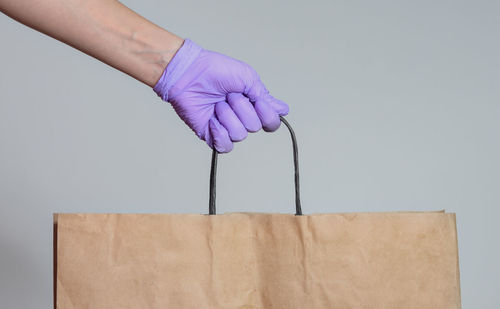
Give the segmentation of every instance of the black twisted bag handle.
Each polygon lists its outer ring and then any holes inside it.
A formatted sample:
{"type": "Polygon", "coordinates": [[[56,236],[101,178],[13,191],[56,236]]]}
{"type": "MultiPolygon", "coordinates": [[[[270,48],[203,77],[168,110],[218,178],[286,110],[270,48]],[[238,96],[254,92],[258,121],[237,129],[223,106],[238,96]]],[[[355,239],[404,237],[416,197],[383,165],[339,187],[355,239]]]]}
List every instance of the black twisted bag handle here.
{"type": "MultiPolygon", "coordinates": [[[[285,124],[288,129],[290,133],[293,147],[293,153],[295,184],[295,201],[296,211],[295,215],[302,215],[302,212],[300,198],[299,175],[298,152],[296,137],[294,132],[290,124],[286,121],[284,117],[280,116],[280,120],[285,124]]],[[[209,215],[216,215],[216,184],[217,164],[218,152],[214,147],[212,153],[211,166],[210,177],[209,200],[209,215]]]]}

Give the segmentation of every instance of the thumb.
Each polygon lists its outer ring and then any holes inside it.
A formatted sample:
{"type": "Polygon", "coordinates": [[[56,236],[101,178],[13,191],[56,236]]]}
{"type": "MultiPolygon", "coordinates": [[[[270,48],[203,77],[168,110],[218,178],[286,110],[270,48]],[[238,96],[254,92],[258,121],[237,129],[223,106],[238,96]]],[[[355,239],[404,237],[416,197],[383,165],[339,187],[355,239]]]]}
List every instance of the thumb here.
{"type": "Polygon", "coordinates": [[[253,84],[246,88],[244,93],[243,94],[248,97],[251,102],[254,103],[261,98],[266,96],[270,93],[269,92],[265,86],[260,80],[258,77],[256,80],[254,80],[253,84]]]}
{"type": "Polygon", "coordinates": [[[284,102],[275,98],[269,94],[269,92],[263,83],[258,78],[250,88],[244,93],[255,106],[256,101],[263,100],[274,109],[278,115],[282,116],[286,116],[289,111],[289,106],[284,102]]]}
{"type": "Polygon", "coordinates": [[[289,112],[289,105],[284,102],[280,100],[275,98],[269,94],[265,96],[264,101],[270,106],[274,109],[279,116],[286,116],[289,112]]]}

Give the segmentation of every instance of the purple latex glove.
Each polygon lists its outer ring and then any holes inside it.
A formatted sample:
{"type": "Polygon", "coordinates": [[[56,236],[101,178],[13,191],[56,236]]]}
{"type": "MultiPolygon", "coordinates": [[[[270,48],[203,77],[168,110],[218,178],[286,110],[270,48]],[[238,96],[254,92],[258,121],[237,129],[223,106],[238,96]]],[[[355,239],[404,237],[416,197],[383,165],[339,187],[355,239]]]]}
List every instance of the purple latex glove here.
{"type": "Polygon", "coordinates": [[[262,128],[266,131],[271,132],[277,130],[281,124],[279,116],[288,114],[288,105],[283,102],[272,97],[261,81],[257,73],[248,65],[242,62],[221,54],[203,49],[187,38],[166,68],[153,90],[165,101],[170,102],[181,119],[203,140],[211,147],[215,147],[217,151],[222,153],[232,151],[233,143],[245,139],[248,132],[256,132],[262,128]]]}

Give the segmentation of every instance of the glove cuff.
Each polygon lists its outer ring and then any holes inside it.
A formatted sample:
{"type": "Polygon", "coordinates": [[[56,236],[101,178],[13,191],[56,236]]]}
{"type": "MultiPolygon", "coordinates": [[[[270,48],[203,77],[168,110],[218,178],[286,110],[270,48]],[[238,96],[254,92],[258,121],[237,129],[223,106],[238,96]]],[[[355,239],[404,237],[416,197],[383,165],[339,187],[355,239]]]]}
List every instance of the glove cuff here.
{"type": "Polygon", "coordinates": [[[183,44],[176,53],[167,66],[164,71],[162,75],[156,84],[153,89],[163,100],[168,102],[168,92],[172,87],[179,79],[199,55],[202,50],[202,48],[195,43],[189,39],[185,39],[183,44]]]}

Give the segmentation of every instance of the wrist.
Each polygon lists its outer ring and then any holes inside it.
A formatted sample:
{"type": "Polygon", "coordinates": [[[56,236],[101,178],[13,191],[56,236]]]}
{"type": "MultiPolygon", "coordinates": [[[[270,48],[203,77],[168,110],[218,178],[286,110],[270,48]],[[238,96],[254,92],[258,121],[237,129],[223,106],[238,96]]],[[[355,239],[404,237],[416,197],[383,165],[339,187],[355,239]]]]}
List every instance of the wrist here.
{"type": "Polygon", "coordinates": [[[154,84],[153,90],[165,101],[172,99],[169,94],[170,90],[177,82],[195,60],[199,56],[203,49],[198,45],[189,39],[185,39],[182,45],[168,64],[155,85],[154,84]]]}
{"type": "Polygon", "coordinates": [[[129,51],[142,65],[142,81],[146,84],[152,87],[157,83],[165,69],[175,54],[183,44],[184,40],[177,36],[153,24],[150,24],[142,29],[131,32],[128,38],[130,45],[129,51]]]}

